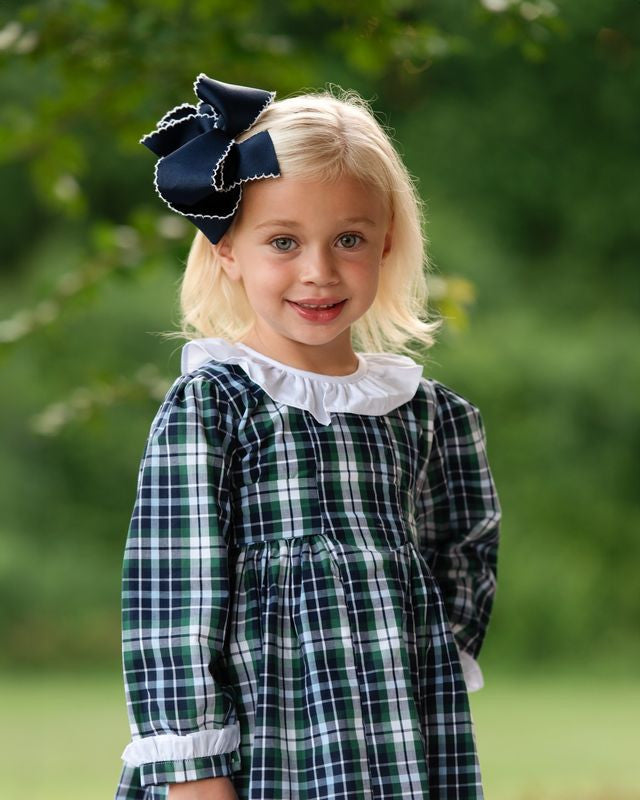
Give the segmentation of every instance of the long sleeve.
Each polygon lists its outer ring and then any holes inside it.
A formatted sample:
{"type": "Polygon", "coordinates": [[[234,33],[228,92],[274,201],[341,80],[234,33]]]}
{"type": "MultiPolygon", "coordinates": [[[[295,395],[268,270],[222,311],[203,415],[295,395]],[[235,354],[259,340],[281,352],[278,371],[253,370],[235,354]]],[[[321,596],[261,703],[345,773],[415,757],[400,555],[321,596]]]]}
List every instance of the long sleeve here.
{"type": "Polygon", "coordinates": [[[231,774],[240,768],[240,728],[236,717],[233,690],[225,681],[224,645],[230,608],[228,548],[231,519],[231,495],[229,485],[230,442],[228,414],[216,383],[200,376],[184,375],[175,380],[153,422],[139,469],[136,497],[125,546],[122,575],[122,662],[128,715],[132,739],[123,752],[122,798],[151,796],[134,787],[186,781],[231,774]]]}
{"type": "Polygon", "coordinates": [[[440,587],[453,634],[458,647],[469,690],[473,691],[482,687],[483,677],[476,660],[484,639],[496,591],[498,550],[501,508],[488,461],[484,425],[478,408],[454,391],[437,382],[433,382],[433,417],[432,438],[424,481],[419,497],[417,521],[420,539],[420,549],[440,587]]]}

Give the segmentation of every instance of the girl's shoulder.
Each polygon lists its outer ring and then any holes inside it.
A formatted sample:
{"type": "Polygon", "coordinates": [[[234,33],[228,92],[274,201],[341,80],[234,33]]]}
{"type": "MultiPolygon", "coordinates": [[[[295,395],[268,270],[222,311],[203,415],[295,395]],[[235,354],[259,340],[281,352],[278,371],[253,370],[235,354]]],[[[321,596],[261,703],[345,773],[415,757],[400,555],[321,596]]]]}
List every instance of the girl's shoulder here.
{"type": "Polygon", "coordinates": [[[427,432],[431,435],[441,429],[454,433],[462,429],[481,426],[481,414],[478,406],[464,394],[444,383],[434,378],[428,378],[423,376],[420,380],[418,388],[412,402],[414,412],[427,432]]]}
{"type": "Polygon", "coordinates": [[[249,387],[242,371],[235,365],[211,361],[179,373],[166,391],[152,422],[149,433],[150,437],[160,434],[170,426],[186,428],[196,422],[206,428],[216,428],[225,434],[233,435],[238,419],[242,417],[249,402],[249,387]]]}
{"type": "Polygon", "coordinates": [[[245,372],[236,364],[210,360],[206,362],[181,373],[176,382],[183,385],[196,381],[205,384],[218,402],[238,409],[239,414],[246,404],[246,400],[249,387],[245,372]]]}
{"type": "Polygon", "coordinates": [[[420,383],[418,395],[439,407],[449,405],[470,409],[478,409],[475,403],[464,394],[450,386],[434,378],[429,378],[424,376],[420,379],[420,383]]]}

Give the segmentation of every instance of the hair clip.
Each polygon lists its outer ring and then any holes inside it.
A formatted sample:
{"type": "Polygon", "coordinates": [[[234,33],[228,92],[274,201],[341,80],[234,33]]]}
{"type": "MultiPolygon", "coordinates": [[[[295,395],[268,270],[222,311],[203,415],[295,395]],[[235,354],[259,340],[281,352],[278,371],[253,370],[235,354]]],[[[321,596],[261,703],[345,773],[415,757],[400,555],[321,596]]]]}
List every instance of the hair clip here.
{"type": "Polygon", "coordinates": [[[155,130],[141,138],[140,142],[160,157],[155,165],[154,186],[157,193],[170,209],[188,218],[215,245],[230,226],[240,203],[243,183],[250,180],[279,177],[280,169],[269,131],[262,131],[237,144],[235,138],[252,126],[275,97],[275,92],[219,82],[200,72],[194,83],[194,92],[200,101],[197,107],[186,102],[168,111],[158,122],[155,130]]]}

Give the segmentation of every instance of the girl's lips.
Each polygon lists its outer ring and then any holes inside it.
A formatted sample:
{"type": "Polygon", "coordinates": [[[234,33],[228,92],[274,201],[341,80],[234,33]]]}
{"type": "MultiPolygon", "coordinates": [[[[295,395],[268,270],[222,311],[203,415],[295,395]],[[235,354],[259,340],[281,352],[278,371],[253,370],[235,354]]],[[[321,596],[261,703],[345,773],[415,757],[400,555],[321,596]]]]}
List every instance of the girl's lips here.
{"type": "Polygon", "coordinates": [[[343,300],[331,308],[317,309],[305,308],[290,300],[286,301],[291,305],[300,316],[307,320],[321,322],[331,321],[338,316],[347,301],[343,300]]]}

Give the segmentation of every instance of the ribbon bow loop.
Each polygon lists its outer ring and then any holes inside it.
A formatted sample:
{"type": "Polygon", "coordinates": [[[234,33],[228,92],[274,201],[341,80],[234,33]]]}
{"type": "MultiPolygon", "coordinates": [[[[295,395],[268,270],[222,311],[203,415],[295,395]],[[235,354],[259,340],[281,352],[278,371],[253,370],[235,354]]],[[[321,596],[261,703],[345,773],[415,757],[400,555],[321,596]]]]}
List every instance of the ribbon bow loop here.
{"type": "Polygon", "coordinates": [[[215,109],[220,118],[219,127],[226,131],[230,137],[234,137],[249,128],[256,120],[259,115],[274,99],[275,93],[259,89],[220,82],[210,78],[201,72],[194,84],[194,90],[196,94],[202,101],[215,109]]]}
{"type": "Polygon", "coordinates": [[[197,107],[187,102],[170,110],[158,122],[155,130],[139,140],[159,157],[155,167],[154,186],[161,199],[174,211],[186,217],[202,231],[213,244],[217,243],[229,227],[240,203],[243,183],[250,180],[280,176],[280,169],[269,131],[262,131],[237,144],[235,137],[250,128],[275,97],[275,92],[218,82],[201,73],[194,83],[194,91],[200,101],[197,107]]]}

